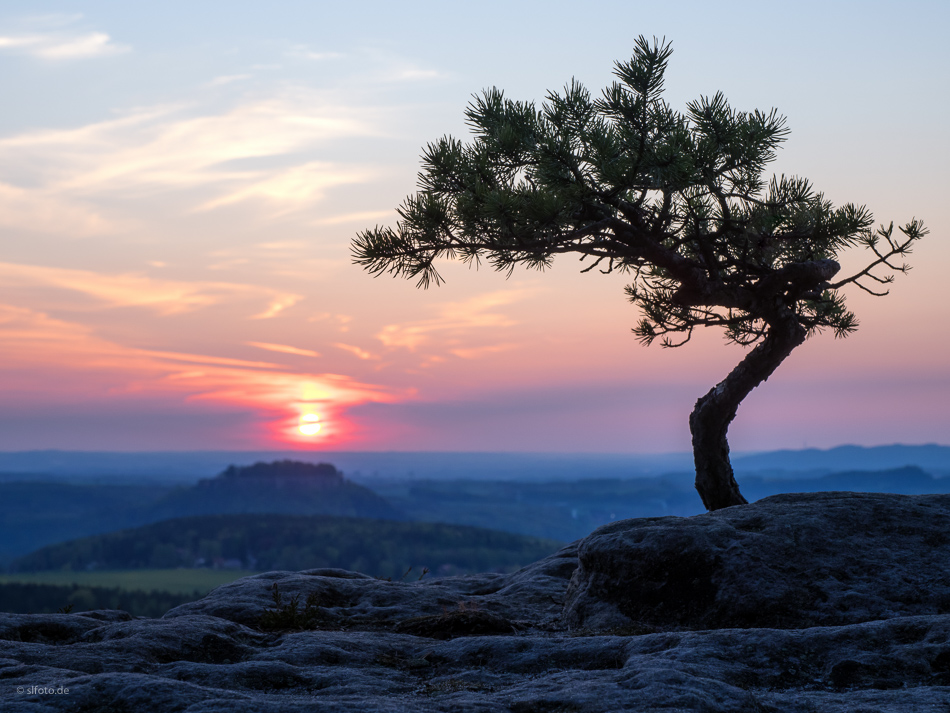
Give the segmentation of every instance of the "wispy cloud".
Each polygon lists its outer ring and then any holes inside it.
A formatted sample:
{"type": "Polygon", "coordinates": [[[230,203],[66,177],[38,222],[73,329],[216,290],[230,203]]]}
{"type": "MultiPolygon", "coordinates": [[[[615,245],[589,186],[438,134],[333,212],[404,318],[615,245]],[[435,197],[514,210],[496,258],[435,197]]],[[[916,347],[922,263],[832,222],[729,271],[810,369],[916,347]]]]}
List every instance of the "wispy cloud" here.
{"type": "Polygon", "coordinates": [[[259,313],[252,315],[251,319],[269,319],[276,316],[287,309],[299,302],[302,297],[297,295],[284,294],[286,295],[280,295],[273,299],[265,310],[259,313]]]}
{"type": "Polygon", "coordinates": [[[104,214],[100,209],[81,198],[62,194],[49,189],[32,187],[28,189],[0,182],[0,226],[38,233],[51,233],[67,238],[80,238],[115,233],[127,228],[126,222],[104,214]]]}
{"type": "Polygon", "coordinates": [[[390,219],[395,215],[392,211],[363,211],[342,214],[321,218],[313,222],[314,225],[321,226],[328,226],[349,223],[357,223],[362,224],[377,220],[390,219]]]}
{"type": "Polygon", "coordinates": [[[314,210],[332,187],[375,179],[379,171],[375,166],[313,159],[312,152],[341,139],[379,135],[372,111],[333,103],[325,96],[307,90],[285,90],[281,95],[244,102],[224,112],[205,112],[197,105],[154,106],[136,110],[120,117],[75,128],[29,131],[0,139],[0,207],[22,205],[23,210],[0,211],[0,224],[36,231],[35,216],[49,230],[67,234],[77,225],[86,232],[114,230],[101,207],[108,201],[175,196],[182,214],[214,210],[255,201],[268,217],[300,210],[314,210]]]}
{"type": "Polygon", "coordinates": [[[325,312],[321,312],[310,316],[307,321],[312,322],[330,322],[338,331],[343,332],[349,331],[349,326],[353,319],[353,315],[333,314],[325,312]]]}
{"type": "Polygon", "coordinates": [[[256,275],[267,274],[279,284],[286,284],[288,279],[310,284],[338,274],[351,264],[343,255],[336,257],[323,257],[320,250],[322,246],[312,239],[308,241],[287,241],[234,246],[212,251],[207,255],[210,259],[206,269],[218,272],[229,272],[246,277],[251,271],[256,275]]]}
{"type": "Polygon", "coordinates": [[[530,288],[498,291],[478,296],[463,302],[449,303],[441,307],[441,314],[438,318],[403,324],[393,324],[385,326],[377,336],[387,348],[403,348],[414,351],[431,341],[435,335],[454,337],[469,335],[472,329],[508,327],[516,325],[517,321],[498,311],[497,308],[517,302],[533,292],[530,288]]]}
{"type": "MultiPolygon", "coordinates": [[[[130,46],[116,43],[107,33],[66,27],[61,29],[33,32],[8,33],[0,34],[0,51],[14,52],[48,60],[68,60],[85,59],[120,54],[130,51],[130,46]]],[[[72,24],[81,17],[48,16],[34,19],[33,25],[59,26],[72,24]]]]}
{"type": "Polygon", "coordinates": [[[289,60],[325,63],[329,61],[345,59],[350,72],[357,68],[364,80],[370,78],[374,82],[385,84],[428,81],[444,79],[451,75],[441,70],[421,64],[418,60],[406,55],[390,51],[379,46],[366,46],[350,49],[345,53],[316,50],[306,45],[299,44],[289,47],[283,54],[289,60]]]}
{"type": "Polygon", "coordinates": [[[257,369],[280,369],[279,365],[268,362],[255,362],[222,357],[152,350],[135,350],[136,354],[153,357],[164,360],[169,360],[175,362],[186,362],[192,364],[237,367],[257,369]]]}
{"type": "Polygon", "coordinates": [[[499,344],[468,348],[458,348],[450,349],[449,353],[460,358],[473,360],[515,348],[518,345],[509,343],[510,344],[499,344]]]}
{"type": "Polygon", "coordinates": [[[246,342],[246,344],[262,349],[275,352],[310,357],[321,357],[320,353],[312,350],[299,348],[287,345],[258,342],[246,342]]]}
{"type": "Polygon", "coordinates": [[[357,346],[340,343],[336,343],[332,345],[350,353],[362,360],[373,360],[381,358],[357,346]]]}
{"type": "Polygon", "coordinates": [[[399,54],[380,48],[367,48],[361,51],[364,58],[370,66],[377,68],[375,72],[376,80],[386,83],[399,83],[427,81],[444,79],[450,77],[447,73],[434,67],[422,65],[418,60],[403,54],[399,54]]]}
{"type": "Polygon", "coordinates": [[[264,311],[253,315],[257,319],[272,317],[300,300],[301,296],[281,292],[271,288],[230,283],[208,282],[188,282],[159,279],[138,273],[108,274],[83,270],[34,265],[0,263],[0,278],[5,284],[13,286],[38,286],[75,291],[93,298],[108,307],[147,307],[166,315],[192,311],[239,298],[267,299],[268,305],[264,311]]]}
{"type": "Polygon", "coordinates": [[[246,181],[243,187],[225,193],[196,207],[195,211],[207,211],[252,199],[263,199],[278,207],[277,214],[294,210],[304,206],[308,206],[322,199],[329,188],[350,183],[360,183],[372,177],[372,173],[364,169],[345,168],[337,164],[326,162],[311,162],[286,169],[275,175],[265,177],[260,180],[246,181]]]}

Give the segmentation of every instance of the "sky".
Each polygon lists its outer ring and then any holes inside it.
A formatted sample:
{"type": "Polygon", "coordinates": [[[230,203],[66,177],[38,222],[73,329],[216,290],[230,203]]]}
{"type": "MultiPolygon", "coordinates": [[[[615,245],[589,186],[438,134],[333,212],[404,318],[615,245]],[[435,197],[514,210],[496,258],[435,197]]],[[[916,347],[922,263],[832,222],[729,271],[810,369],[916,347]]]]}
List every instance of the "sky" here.
{"type": "MultiPolygon", "coordinates": [[[[586,2],[529,1],[435,2],[62,2],[5,0],[0,13],[0,293],[0,449],[490,451],[658,453],[689,451],[688,415],[694,403],[742,358],[743,350],[710,331],[678,350],[642,346],[630,331],[640,317],[623,295],[624,276],[586,273],[568,256],[543,273],[516,270],[511,276],[444,263],[445,285],[421,291],[409,280],[371,277],[351,263],[350,242],[359,230],[395,223],[397,205],[415,190],[421,149],[445,134],[466,138],[463,111],[475,93],[496,85],[512,98],[538,101],[575,77],[595,93],[611,83],[614,61],[629,59],[637,35],[664,37],[673,43],[665,96],[674,108],[721,90],[738,110],[778,108],[792,129],[773,172],[805,176],[833,202],[865,204],[883,224],[921,218],[930,230],[885,298],[848,294],[862,327],[845,341],[826,334],[809,340],[745,400],[729,433],[733,451],[950,441],[950,335],[948,161],[950,5],[944,2],[586,2]]],[[[843,255],[844,269],[861,265],[861,254],[843,255]]]]}

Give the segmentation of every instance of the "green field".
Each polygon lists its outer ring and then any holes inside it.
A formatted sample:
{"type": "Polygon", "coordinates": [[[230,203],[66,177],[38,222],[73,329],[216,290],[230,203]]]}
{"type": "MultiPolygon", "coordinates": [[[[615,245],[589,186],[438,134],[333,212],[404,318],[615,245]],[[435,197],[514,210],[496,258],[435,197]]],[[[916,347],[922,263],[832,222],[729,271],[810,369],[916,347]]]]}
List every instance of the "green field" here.
{"type": "Polygon", "coordinates": [[[76,572],[59,570],[28,573],[0,575],[0,584],[15,583],[47,584],[61,586],[74,584],[91,587],[119,588],[124,590],[165,591],[180,594],[190,594],[196,591],[203,595],[218,586],[255,573],[251,571],[241,570],[181,569],[141,569],[137,570],[76,572]]]}

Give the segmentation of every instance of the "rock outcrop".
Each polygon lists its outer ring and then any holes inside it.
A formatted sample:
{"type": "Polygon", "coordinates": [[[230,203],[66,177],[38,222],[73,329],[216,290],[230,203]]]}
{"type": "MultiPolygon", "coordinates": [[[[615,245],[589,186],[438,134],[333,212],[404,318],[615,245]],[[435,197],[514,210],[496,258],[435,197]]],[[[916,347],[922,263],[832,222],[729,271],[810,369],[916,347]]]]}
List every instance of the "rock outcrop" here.
{"type": "Polygon", "coordinates": [[[598,629],[643,624],[701,629],[744,628],[799,628],[842,625],[897,617],[950,612],[950,495],[916,496],[827,492],[823,493],[772,496],[747,507],[735,507],[690,518],[652,518],[623,521],[600,528],[579,544],[579,565],[571,584],[565,614],[568,626],[598,629]]]}
{"type": "Polygon", "coordinates": [[[267,573],[233,582],[158,619],[135,619],[120,612],[44,615],[0,614],[0,709],[22,711],[226,711],[230,713],[284,711],[730,711],[948,711],[950,705],[950,497],[831,494],[783,496],[690,518],[657,518],[617,522],[512,575],[489,574],[411,582],[388,582],[341,570],[267,573]]]}

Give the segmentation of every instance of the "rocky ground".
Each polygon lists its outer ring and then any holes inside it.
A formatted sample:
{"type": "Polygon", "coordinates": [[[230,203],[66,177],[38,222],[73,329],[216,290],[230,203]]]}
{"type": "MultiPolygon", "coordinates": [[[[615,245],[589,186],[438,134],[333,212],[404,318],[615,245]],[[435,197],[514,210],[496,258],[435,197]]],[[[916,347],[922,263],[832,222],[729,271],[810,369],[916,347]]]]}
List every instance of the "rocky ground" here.
{"type": "Polygon", "coordinates": [[[242,579],[155,619],[138,619],[113,611],[50,615],[0,614],[0,709],[22,711],[209,712],[334,711],[734,711],[739,712],[950,711],[950,497],[824,493],[781,496],[692,518],[652,518],[616,522],[517,573],[391,583],[340,570],[273,572],[242,579]]]}

